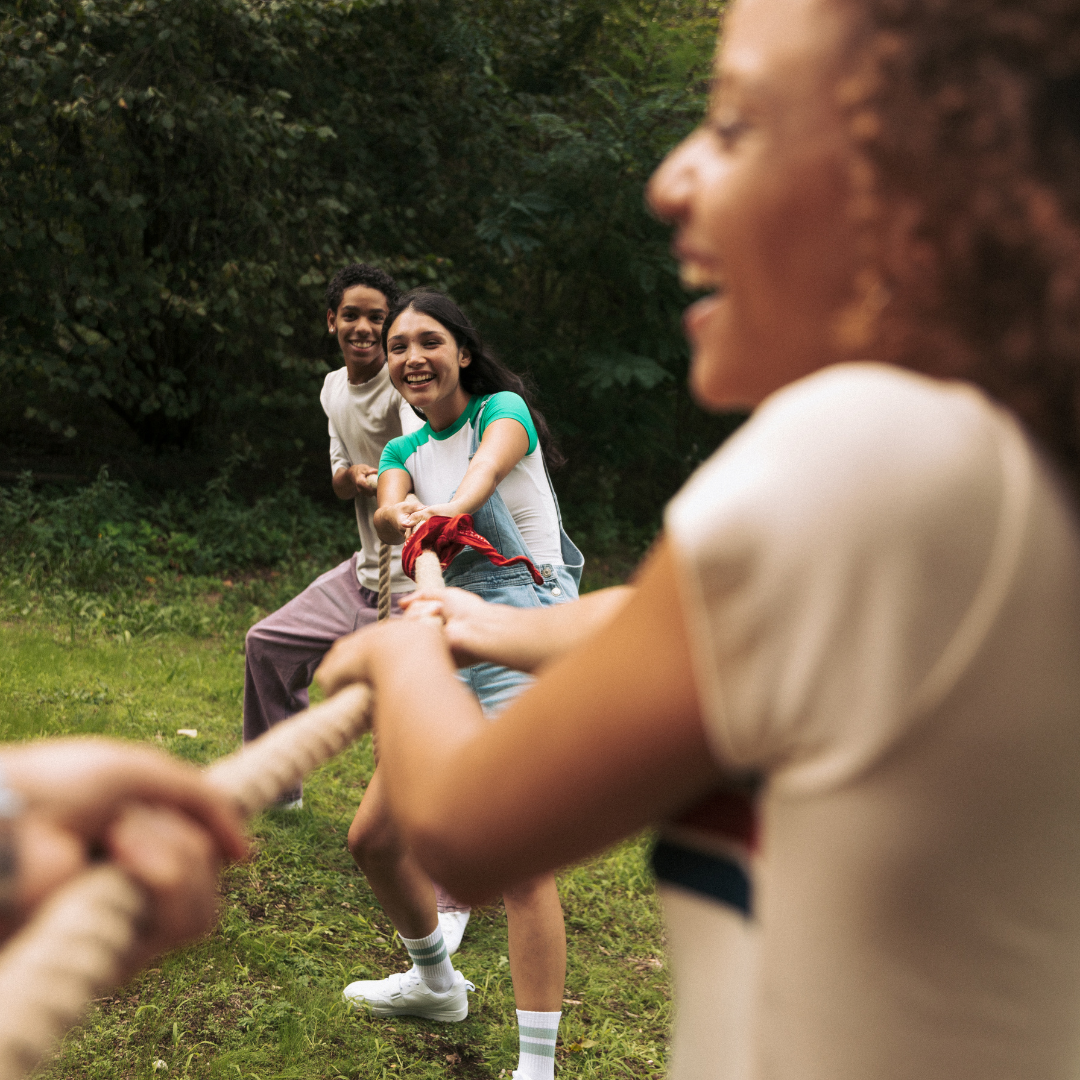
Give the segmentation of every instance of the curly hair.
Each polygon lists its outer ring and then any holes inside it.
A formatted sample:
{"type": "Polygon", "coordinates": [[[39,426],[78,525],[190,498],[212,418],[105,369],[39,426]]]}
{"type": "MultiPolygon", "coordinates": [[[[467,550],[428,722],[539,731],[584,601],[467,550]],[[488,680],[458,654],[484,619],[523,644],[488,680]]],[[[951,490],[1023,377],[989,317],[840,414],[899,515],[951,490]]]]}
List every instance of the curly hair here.
{"type": "Polygon", "coordinates": [[[351,263],[338,270],[326,285],[325,298],[328,309],[336,313],[341,305],[344,293],[349,289],[357,285],[363,285],[383,293],[389,306],[393,306],[400,294],[400,290],[393,278],[380,268],[364,263],[351,263]]]}
{"type": "Polygon", "coordinates": [[[853,73],[840,88],[854,142],[854,212],[867,248],[866,268],[857,282],[858,301],[846,319],[848,335],[874,341],[878,357],[933,375],[969,379],[1012,410],[1053,455],[1080,492],[1080,0],[848,0],[862,31],[853,73]]]}

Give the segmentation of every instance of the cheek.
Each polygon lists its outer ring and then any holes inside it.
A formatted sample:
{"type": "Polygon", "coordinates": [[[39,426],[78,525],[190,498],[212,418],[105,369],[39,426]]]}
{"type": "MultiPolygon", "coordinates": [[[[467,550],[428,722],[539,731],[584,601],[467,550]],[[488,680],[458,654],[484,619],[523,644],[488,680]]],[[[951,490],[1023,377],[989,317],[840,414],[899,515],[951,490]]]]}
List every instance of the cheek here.
{"type": "Polygon", "coordinates": [[[836,314],[848,300],[855,267],[855,246],[847,218],[843,190],[839,190],[833,170],[820,161],[788,172],[789,183],[765,180],[737,201],[717,202],[713,219],[726,238],[724,254],[729,293],[718,316],[710,321],[713,334],[695,358],[697,391],[713,403],[726,393],[743,397],[743,401],[724,400],[722,404],[752,404],[778,387],[835,360],[832,329],[836,314]],[[717,389],[723,378],[731,385],[717,389]]]}

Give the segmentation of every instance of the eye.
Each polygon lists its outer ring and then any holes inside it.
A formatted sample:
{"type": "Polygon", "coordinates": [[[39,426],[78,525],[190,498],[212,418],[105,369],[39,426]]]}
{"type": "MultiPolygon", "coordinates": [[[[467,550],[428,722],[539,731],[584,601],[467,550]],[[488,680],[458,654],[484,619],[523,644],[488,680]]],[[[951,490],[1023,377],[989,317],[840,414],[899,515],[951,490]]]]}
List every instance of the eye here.
{"type": "Polygon", "coordinates": [[[749,126],[743,115],[729,103],[722,103],[718,102],[712,112],[711,129],[723,148],[727,150],[732,150],[749,126]]]}

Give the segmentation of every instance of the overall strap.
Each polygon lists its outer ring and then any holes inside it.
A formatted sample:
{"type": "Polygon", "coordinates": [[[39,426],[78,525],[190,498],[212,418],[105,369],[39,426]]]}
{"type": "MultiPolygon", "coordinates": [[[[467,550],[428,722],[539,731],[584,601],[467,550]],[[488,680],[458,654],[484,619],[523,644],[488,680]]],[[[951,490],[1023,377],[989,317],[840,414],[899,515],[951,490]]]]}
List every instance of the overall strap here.
{"type": "Polygon", "coordinates": [[[479,430],[484,410],[493,395],[489,394],[482,398],[478,409],[470,425],[470,430],[469,451],[468,458],[470,462],[479,448],[479,430]]]}

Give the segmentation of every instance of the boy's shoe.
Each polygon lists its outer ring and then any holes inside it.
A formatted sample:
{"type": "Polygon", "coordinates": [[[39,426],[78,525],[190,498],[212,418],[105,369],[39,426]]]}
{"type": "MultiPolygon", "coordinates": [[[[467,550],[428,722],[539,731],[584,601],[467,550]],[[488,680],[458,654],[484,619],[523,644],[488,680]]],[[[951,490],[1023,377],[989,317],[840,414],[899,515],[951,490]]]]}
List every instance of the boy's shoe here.
{"type": "Polygon", "coordinates": [[[463,1021],[468,1015],[467,992],[476,988],[455,969],[452,987],[443,993],[433,992],[423,981],[416,966],[407,972],[394,974],[383,980],[353,982],[343,990],[343,998],[358,1009],[368,1005],[375,1017],[404,1016],[410,1015],[445,1022],[463,1021]]]}
{"type": "Polygon", "coordinates": [[[471,913],[469,909],[464,910],[442,911],[438,912],[438,922],[443,934],[443,937],[448,957],[454,955],[458,950],[471,913]]]}

